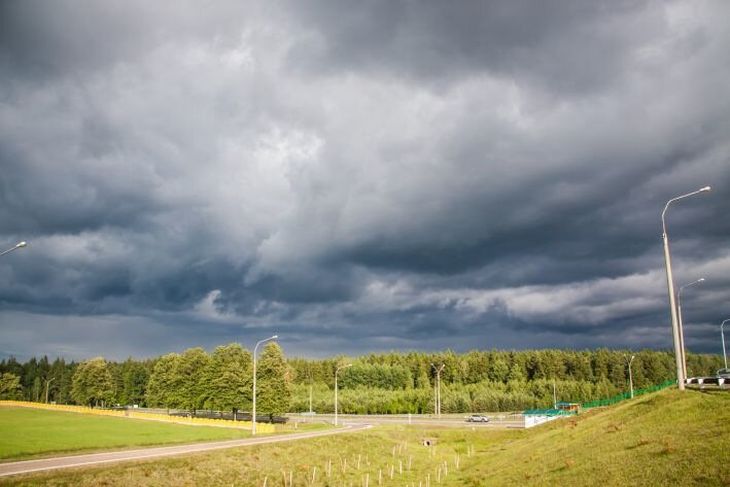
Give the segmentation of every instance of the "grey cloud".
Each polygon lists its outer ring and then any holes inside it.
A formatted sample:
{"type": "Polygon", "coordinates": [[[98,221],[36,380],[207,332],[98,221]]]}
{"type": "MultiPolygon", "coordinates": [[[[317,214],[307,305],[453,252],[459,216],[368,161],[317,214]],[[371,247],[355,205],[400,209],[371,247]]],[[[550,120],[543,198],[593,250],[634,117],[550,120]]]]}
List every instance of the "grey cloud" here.
{"type": "Polygon", "coordinates": [[[549,3],[525,1],[501,2],[462,1],[458,6],[435,1],[377,2],[346,3],[333,1],[293,2],[293,6],[302,15],[304,27],[314,31],[292,54],[294,62],[302,57],[310,69],[330,71],[334,69],[370,69],[421,78],[451,79],[488,73],[511,79],[518,83],[538,84],[560,92],[593,91],[613,84],[622,73],[631,68],[635,48],[666,34],[667,27],[661,7],[657,2],[643,1],[612,2],[611,6],[570,0],[549,3]]]}
{"type": "MultiPolygon", "coordinates": [[[[659,215],[668,198],[710,183],[717,191],[672,207],[668,218],[678,281],[706,270],[709,284],[686,304],[695,324],[687,343],[710,350],[711,328],[728,288],[724,274],[730,211],[724,192],[730,181],[728,36],[726,5],[708,1],[691,10],[685,3],[627,2],[602,5],[582,2],[400,3],[222,3],[202,10],[197,4],[65,3],[5,2],[0,17],[0,69],[6,81],[0,89],[0,241],[30,240],[32,246],[0,261],[0,300],[3,331],[37,320],[38,333],[78,316],[70,341],[86,342],[76,357],[112,338],[122,356],[137,345],[149,353],[280,330],[288,348],[301,354],[398,348],[570,346],[668,346],[659,215]],[[93,341],[80,330],[98,330],[108,316],[122,325],[93,341]],[[151,331],[144,346],[130,336],[148,324],[151,331]]],[[[7,353],[30,353],[59,345],[50,341],[36,347],[28,334],[17,336],[7,353]]]]}

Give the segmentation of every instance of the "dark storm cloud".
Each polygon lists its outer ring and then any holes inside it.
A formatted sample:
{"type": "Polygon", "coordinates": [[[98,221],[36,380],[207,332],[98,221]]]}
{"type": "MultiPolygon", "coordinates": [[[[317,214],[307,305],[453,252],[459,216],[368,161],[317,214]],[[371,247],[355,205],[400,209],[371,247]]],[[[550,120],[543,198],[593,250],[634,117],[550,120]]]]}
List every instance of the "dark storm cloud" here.
{"type": "Polygon", "coordinates": [[[523,1],[499,2],[467,1],[455,6],[440,1],[370,2],[343,2],[325,0],[312,2],[292,2],[302,17],[303,28],[314,32],[309,42],[305,42],[293,51],[293,58],[302,58],[311,70],[355,69],[384,70],[417,78],[456,79],[482,72],[509,78],[521,83],[536,82],[562,92],[591,91],[613,83],[629,66],[632,47],[663,32],[662,12],[657,2],[637,1],[612,2],[610,6],[599,2],[566,1],[546,2],[523,1]]]}
{"type": "Polygon", "coordinates": [[[716,190],[670,208],[669,227],[678,285],[705,275],[706,285],[687,294],[688,344],[712,351],[714,328],[729,290],[730,161],[730,74],[728,8],[724,2],[465,2],[457,6],[436,2],[224,2],[202,8],[198,3],[70,2],[4,2],[0,9],[0,240],[7,247],[24,238],[32,245],[0,260],[0,299],[4,354],[150,355],[191,346],[243,341],[278,331],[287,350],[304,356],[387,349],[562,346],[669,347],[659,214],[668,199],[709,183],[716,190]],[[67,336],[52,330],[55,325],[69,328],[67,336]]]}

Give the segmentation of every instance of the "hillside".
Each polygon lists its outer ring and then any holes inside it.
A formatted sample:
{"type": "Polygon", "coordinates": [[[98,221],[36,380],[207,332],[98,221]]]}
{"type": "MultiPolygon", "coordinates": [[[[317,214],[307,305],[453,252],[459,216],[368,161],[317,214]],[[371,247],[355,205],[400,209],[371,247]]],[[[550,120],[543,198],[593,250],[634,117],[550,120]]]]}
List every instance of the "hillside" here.
{"type": "Polygon", "coordinates": [[[598,409],[528,430],[505,430],[388,425],[353,434],[286,443],[268,444],[171,458],[35,474],[5,479],[0,483],[11,485],[72,485],[76,486],[125,485],[231,485],[252,486],[273,485],[367,485],[375,486],[382,475],[382,485],[413,486],[417,485],[490,486],[514,485],[609,486],[640,485],[728,485],[730,481],[730,464],[727,453],[730,448],[730,395],[726,392],[704,393],[689,391],[666,390],[604,409],[598,409]],[[433,448],[422,445],[424,438],[432,439],[433,448]]]}
{"type": "Polygon", "coordinates": [[[493,445],[478,453],[480,462],[462,471],[461,483],[468,485],[690,485],[729,485],[730,478],[730,394],[726,392],[707,392],[669,390],[640,398],[609,408],[589,412],[537,428],[520,437],[493,445]]]}

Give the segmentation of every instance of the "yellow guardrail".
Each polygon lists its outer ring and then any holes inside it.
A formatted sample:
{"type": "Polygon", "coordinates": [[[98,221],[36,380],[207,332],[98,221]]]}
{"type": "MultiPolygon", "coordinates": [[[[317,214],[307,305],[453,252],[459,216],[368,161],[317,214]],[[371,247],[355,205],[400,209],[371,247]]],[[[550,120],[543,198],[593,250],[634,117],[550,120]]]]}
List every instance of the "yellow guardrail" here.
{"type": "MultiPolygon", "coordinates": [[[[181,417],[136,411],[133,409],[119,410],[96,409],[83,406],[49,404],[24,401],[20,401],[0,400],[0,406],[16,407],[20,407],[87,414],[102,416],[120,417],[147,420],[161,421],[163,422],[187,425],[221,427],[251,430],[252,426],[252,422],[248,421],[236,421],[221,419],[198,418],[192,417],[181,417]]],[[[265,423],[257,423],[257,433],[274,433],[275,429],[274,425],[265,423]]]]}

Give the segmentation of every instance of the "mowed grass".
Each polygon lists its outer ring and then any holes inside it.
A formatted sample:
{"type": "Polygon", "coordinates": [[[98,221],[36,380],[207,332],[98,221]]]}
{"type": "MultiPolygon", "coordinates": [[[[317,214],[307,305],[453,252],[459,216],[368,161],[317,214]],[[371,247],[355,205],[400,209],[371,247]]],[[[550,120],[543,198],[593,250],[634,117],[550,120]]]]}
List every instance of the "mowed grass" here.
{"type": "Polygon", "coordinates": [[[90,415],[25,408],[0,407],[0,459],[17,459],[24,457],[66,452],[73,452],[128,447],[242,438],[250,436],[249,432],[245,430],[198,426],[190,426],[151,421],[90,415]]]}
{"type": "Polygon", "coordinates": [[[76,470],[63,471],[5,479],[9,485],[242,485],[246,486],[277,485],[297,485],[379,485],[379,477],[384,485],[414,486],[460,485],[730,485],[730,393],[680,392],[673,390],[649,395],[606,409],[593,411],[528,430],[508,430],[427,428],[411,426],[386,426],[363,432],[271,445],[261,445],[167,459],[76,470]],[[435,442],[435,446],[423,446],[423,438],[435,442]]]}
{"type": "Polygon", "coordinates": [[[524,436],[502,444],[484,448],[480,454],[484,460],[466,469],[462,478],[463,485],[612,485],[730,485],[730,391],[701,392],[689,390],[682,392],[673,389],[628,401],[607,409],[594,411],[537,428],[524,436]]]}

